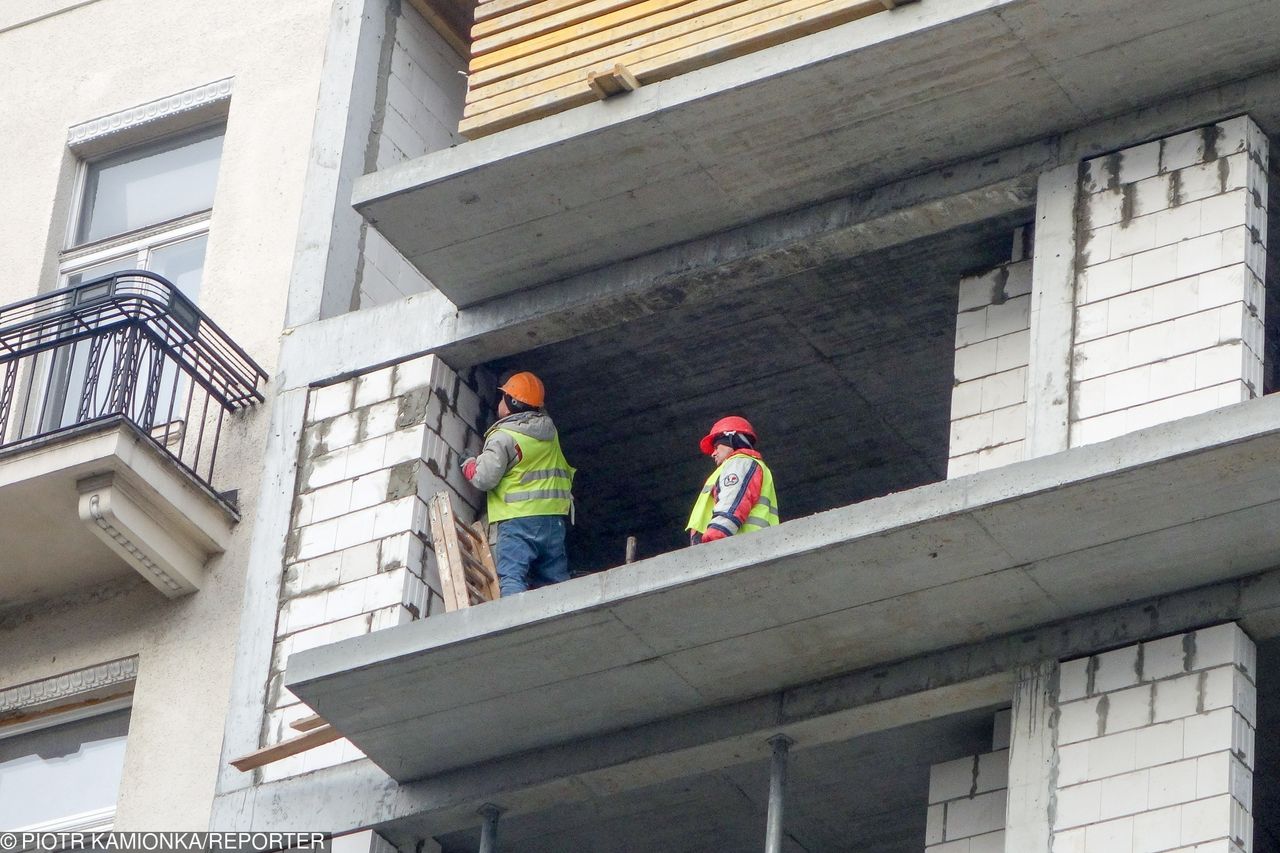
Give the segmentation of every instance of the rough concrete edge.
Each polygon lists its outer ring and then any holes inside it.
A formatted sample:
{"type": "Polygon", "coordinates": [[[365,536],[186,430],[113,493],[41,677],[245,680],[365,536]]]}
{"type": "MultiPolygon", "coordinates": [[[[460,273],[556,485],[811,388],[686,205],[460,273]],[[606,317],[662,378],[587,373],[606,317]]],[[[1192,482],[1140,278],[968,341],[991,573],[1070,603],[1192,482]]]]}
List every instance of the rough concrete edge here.
{"type": "Polygon", "coordinates": [[[265,451],[258,510],[255,517],[249,555],[228,712],[226,718],[215,794],[219,794],[253,785],[255,774],[243,774],[226,762],[258,748],[274,637],[284,551],[292,515],[292,498],[308,394],[305,389],[280,393],[275,397],[265,451]]]}

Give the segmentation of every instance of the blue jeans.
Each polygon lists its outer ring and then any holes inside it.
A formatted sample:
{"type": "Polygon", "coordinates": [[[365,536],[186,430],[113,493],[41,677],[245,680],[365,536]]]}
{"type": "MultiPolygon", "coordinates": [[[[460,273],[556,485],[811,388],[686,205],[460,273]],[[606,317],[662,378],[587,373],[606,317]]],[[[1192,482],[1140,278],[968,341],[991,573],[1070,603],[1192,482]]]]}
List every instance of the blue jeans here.
{"type": "Polygon", "coordinates": [[[496,559],[500,590],[503,597],[567,580],[569,576],[568,560],[565,548],[566,515],[545,515],[508,519],[498,523],[497,551],[496,559]]]}

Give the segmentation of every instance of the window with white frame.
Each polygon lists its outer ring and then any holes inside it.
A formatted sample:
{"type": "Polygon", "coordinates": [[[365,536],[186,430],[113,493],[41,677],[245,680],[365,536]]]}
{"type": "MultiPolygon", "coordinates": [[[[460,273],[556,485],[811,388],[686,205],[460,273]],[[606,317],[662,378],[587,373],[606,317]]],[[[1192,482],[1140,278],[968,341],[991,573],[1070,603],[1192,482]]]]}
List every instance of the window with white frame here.
{"type": "Polygon", "coordinates": [[[131,710],[121,703],[54,716],[42,721],[0,729],[0,830],[81,831],[110,829],[114,822],[131,710]]]}
{"type": "MultiPolygon", "coordinates": [[[[193,302],[198,302],[224,133],[224,126],[218,123],[81,162],[66,249],[62,254],[59,286],[70,287],[116,272],[139,269],[154,272],[168,279],[193,302]]],[[[43,411],[36,427],[45,433],[76,423],[83,396],[102,397],[110,384],[101,380],[86,390],[90,346],[83,342],[50,355],[42,367],[49,375],[47,393],[31,401],[43,411]]],[[[160,400],[180,396],[181,379],[171,367],[161,379],[160,400]]]]}
{"type": "Polygon", "coordinates": [[[67,246],[61,262],[61,283],[67,287],[124,269],[145,269],[166,277],[193,301],[197,301],[223,140],[223,126],[215,125],[115,153],[82,164],[67,246]]]}

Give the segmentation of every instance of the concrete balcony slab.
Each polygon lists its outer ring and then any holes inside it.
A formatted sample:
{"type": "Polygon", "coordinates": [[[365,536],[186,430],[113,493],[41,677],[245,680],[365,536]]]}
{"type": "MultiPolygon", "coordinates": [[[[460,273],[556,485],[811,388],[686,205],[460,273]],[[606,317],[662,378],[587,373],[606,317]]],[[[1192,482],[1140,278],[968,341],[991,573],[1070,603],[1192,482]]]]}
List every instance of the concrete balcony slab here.
{"type": "Polygon", "coordinates": [[[797,519],[759,534],[672,553],[552,587],[299,653],[288,662],[286,685],[399,782],[421,779],[441,772],[765,694],[840,674],[1003,635],[1134,601],[1255,573],[1280,564],[1280,396],[1272,396],[1066,452],[797,519]]]}
{"type": "Polygon", "coordinates": [[[49,435],[0,452],[0,517],[5,519],[4,557],[0,561],[0,609],[70,594],[137,571],[170,598],[199,589],[206,560],[225,549],[237,517],[227,505],[123,418],[114,418],[49,435]]]}
{"type": "Polygon", "coordinates": [[[1167,0],[1156,9],[1119,0],[925,0],[381,170],[357,180],[352,203],[448,298],[462,308],[787,211],[852,194],[907,176],[1051,135],[1165,98],[1248,76],[1280,64],[1280,46],[1255,34],[1280,29],[1280,7],[1269,0],[1167,0]]]}

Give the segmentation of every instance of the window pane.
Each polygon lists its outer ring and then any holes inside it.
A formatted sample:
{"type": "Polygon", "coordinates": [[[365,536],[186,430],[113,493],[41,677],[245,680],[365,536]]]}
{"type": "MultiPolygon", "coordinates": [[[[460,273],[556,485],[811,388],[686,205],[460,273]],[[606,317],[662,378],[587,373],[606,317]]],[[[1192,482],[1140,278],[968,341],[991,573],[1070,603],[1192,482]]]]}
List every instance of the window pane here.
{"type": "Polygon", "coordinates": [[[0,829],[14,829],[112,806],[117,802],[130,711],[124,710],[0,740],[0,829]]]}
{"type": "Polygon", "coordinates": [[[138,268],[138,258],[136,252],[132,252],[127,255],[86,268],[69,275],[66,282],[66,286],[74,286],[114,272],[138,268]]]}
{"type": "Polygon", "coordinates": [[[211,208],[222,146],[222,128],[217,128],[108,158],[89,166],[77,243],[91,242],[211,208]]]}
{"type": "Polygon", "coordinates": [[[177,286],[181,292],[194,302],[198,301],[203,263],[209,235],[205,234],[190,239],[153,249],[147,268],[166,278],[177,286]]]}

